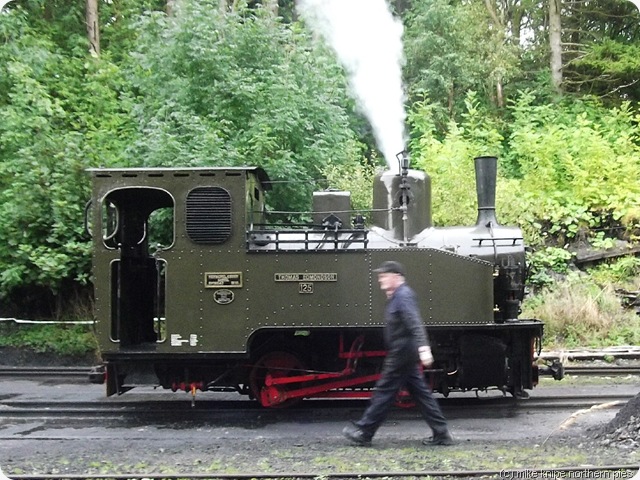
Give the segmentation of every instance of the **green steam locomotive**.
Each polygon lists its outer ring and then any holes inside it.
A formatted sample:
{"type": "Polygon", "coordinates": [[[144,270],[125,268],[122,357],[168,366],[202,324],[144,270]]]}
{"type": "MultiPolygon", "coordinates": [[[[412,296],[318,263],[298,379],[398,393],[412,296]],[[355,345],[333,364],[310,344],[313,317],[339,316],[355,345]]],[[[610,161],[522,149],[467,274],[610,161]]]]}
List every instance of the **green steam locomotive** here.
{"type": "MultiPolygon", "coordinates": [[[[255,398],[265,407],[285,406],[304,398],[360,398],[369,396],[385,355],[382,340],[384,297],[371,270],[385,260],[396,260],[406,265],[408,281],[417,292],[436,363],[424,372],[434,390],[446,395],[453,391],[497,389],[522,397],[537,383],[540,371],[534,361],[542,343],[543,323],[536,319],[518,319],[526,275],[525,248],[520,229],[499,225],[495,213],[496,157],[475,158],[479,216],[474,226],[434,228],[431,218],[430,178],[424,173],[410,169],[407,154],[401,154],[399,172],[384,171],[375,178],[371,223],[352,210],[349,192],[327,191],[313,193],[313,224],[268,224],[265,198],[272,186],[266,172],[257,167],[92,169],[93,192],[86,219],[93,238],[93,268],[96,314],[95,329],[104,364],[93,371],[92,381],[106,384],[107,395],[120,394],[140,385],[153,385],[176,391],[235,391],[255,398]]],[[[544,370],[560,378],[561,367],[544,370]]]]}

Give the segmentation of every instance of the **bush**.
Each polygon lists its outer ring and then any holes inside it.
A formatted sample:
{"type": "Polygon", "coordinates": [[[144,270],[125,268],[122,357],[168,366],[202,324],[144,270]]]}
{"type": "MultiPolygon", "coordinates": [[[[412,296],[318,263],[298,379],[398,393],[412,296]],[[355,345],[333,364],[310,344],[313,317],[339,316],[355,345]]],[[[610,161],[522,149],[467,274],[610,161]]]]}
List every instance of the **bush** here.
{"type": "Polygon", "coordinates": [[[67,356],[80,356],[97,351],[97,343],[91,327],[86,325],[37,324],[20,325],[18,326],[12,325],[0,324],[0,346],[27,348],[39,353],[50,353],[67,356]]]}
{"type": "Polygon", "coordinates": [[[535,288],[539,288],[553,284],[558,274],[564,275],[568,273],[570,268],[570,262],[573,258],[573,254],[565,249],[554,247],[546,247],[534,252],[528,257],[530,272],[528,279],[528,283],[535,288]]]}

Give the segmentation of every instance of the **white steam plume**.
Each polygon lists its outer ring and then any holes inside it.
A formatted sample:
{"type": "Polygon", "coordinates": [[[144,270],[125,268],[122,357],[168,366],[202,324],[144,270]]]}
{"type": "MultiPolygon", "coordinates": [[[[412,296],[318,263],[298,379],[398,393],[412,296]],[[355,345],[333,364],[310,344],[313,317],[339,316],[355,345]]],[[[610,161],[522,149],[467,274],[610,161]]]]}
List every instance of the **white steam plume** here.
{"type": "Polygon", "coordinates": [[[300,15],[313,30],[321,34],[336,53],[339,60],[348,73],[352,92],[360,108],[371,124],[378,146],[390,169],[397,168],[396,154],[404,149],[405,141],[405,127],[404,93],[401,70],[404,60],[402,44],[403,27],[400,21],[393,17],[385,0],[298,0],[297,8],[300,15]]]}
{"type": "MultiPolygon", "coordinates": [[[[0,14],[2,11],[4,6],[12,0],[0,0],[0,14]]],[[[2,480],[1,478],[0,476],[0,480],[2,480]]]]}

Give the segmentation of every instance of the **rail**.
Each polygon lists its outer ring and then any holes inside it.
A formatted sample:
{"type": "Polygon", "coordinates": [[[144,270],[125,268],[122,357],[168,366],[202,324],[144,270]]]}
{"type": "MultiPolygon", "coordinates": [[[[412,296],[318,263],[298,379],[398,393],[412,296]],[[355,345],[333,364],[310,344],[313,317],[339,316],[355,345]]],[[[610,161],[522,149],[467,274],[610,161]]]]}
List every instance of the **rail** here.
{"type": "Polygon", "coordinates": [[[58,474],[12,475],[10,480],[96,480],[100,479],[109,480],[211,480],[217,479],[226,480],[271,479],[275,480],[290,479],[346,479],[387,478],[391,479],[420,478],[489,478],[512,479],[549,478],[636,478],[640,464],[620,464],[616,465],[556,467],[548,468],[518,468],[474,470],[436,470],[402,471],[338,472],[315,473],[292,472],[270,473],[258,472],[236,473],[197,473],[103,474],[90,475],[82,474],[58,474]]]}
{"type": "MultiPolygon", "coordinates": [[[[364,229],[343,229],[334,228],[330,229],[320,226],[311,226],[307,224],[294,224],[285,229],[272,228],[261,228],[246,231],[246,241],[249,248],[255,246],[259,247],[274,246],[276,250],[295,250],[308,251],[313,249],[318,250],[322,248],[331,247],[330,249],[337,250],[345,249],[353,245],[359,246],[366,248],[369,241],[367,237],[368,231],[364,229]],[[283,248],[287,245],[300,245],[300,248],[283,248]]],[[[262,227],[266,227],[269,225],[258,225],[262,227]]]]}

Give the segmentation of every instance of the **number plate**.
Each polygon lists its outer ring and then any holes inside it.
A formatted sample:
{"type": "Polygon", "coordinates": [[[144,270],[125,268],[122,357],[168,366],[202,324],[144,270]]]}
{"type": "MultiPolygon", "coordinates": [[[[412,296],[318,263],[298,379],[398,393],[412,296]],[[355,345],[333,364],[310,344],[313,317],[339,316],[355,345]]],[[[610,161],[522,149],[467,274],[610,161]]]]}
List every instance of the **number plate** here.
{"type": "Polygon", "coordinates": [[[312,294],[314,289],[314,284],[310,282],[300,282],[299,285],[299,293],[304,294],[312,294]]]}

